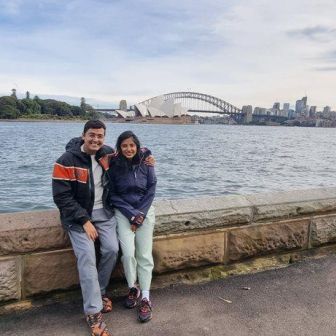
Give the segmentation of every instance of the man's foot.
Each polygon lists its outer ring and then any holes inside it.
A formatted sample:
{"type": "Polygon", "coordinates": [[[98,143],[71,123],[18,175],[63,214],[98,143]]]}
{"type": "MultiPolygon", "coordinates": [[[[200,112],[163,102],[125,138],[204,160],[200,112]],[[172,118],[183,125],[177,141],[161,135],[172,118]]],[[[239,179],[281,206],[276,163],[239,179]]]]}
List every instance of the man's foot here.
{"type": "Polygon", "coordinates": [[[101,313],[97,313],[95,314],[91,314],[86,316],[86,320],[91,330],[91,336],[112,336],[111,332],[110,334],[106,326],[105,322],[103,322],[101,313]]]}
{"type": "Polygon", "coordinates": [[[124,304],[125,304],[125,307],[130,309],[136,307],[138,299],[140,295],[140,290],[136,287],[132,287],[132,289],[131,287],[127,296],[126,296],[124,304]]]}
{"type": "Polygon", "coordinates": [[[112,300],[105,294],[101,296],[103,297],[102,298],[103,308],[101,312],[104,313],[108,313],[112,311],[112,300]]]}
{"type": "Polygon", "coordinates": [[[151,302],[145,298],[141,300],[139,307],[138,314],[138,318],[140,322],[146,322],[152,319],[152,309],[151,302]]]}

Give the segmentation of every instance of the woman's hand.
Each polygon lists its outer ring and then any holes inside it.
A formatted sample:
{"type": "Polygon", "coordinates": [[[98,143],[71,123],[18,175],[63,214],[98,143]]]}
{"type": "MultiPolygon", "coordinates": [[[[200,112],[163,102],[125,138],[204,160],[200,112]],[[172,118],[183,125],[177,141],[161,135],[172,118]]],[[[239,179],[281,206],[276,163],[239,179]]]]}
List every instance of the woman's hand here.
{"type": "Polygon", "coordinates": [[[138,227],[142,225],[144,220],[144,216],[143,214],[139,214],[137,215],[133,218],[133,219],[131,223],[131,228],[132,232],[135,232],[136,231],[138,227]]]}
{"type": "Polygon", "coordinates": [[[89,239],[90,239],[94,241],[98,238],[98,233],[96,229],[93,224],[89,221],[87,221],[83,226],[84,230],[86,233],[89,239]]]}
{"type": "Polygon", "coordinates": [[[144,162],[146,165],[154,167],[156,162],[154,157],[153,155],[149,155],[145,160],[144,162]]]}

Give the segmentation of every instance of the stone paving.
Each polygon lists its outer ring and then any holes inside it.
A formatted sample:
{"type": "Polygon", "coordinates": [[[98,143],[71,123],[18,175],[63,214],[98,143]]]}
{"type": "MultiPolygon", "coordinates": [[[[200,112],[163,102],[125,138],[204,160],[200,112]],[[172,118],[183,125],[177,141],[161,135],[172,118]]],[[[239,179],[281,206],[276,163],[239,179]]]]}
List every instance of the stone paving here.
{"type": "MultiPolygon", "coordinates": [[[[282,335],[301,336],[310,335],[329,336],[336,335],[336,256],[332,256],[296,263],[284,268],[241,276],[232,277],[200,285],[179,285],[164,289],[160,289],[152,291],[152,299],[154,306],[154,319],[146,324],[137,323],[135,310],[127,310],[123,308],[121,298],[115,298],[113,312],[104,317],[114,336],[188,336],[216,336],[220,335],[247,336],[259,336],[282,335]]],[[[46,335],[50,336],[89,335],[81,310],[81,302],[77,300],[72,302],[54,304],[8,315],[0,316],[0,336],[27,336],[46,335]]]]}

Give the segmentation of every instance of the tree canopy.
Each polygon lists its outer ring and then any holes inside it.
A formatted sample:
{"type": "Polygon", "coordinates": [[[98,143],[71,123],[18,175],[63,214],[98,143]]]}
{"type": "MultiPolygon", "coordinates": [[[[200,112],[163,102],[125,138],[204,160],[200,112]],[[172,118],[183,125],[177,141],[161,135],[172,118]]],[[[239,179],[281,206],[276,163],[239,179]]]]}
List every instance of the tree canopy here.
{"type": "Polygon", "coordinates": [[[27,91],[24,99],[17,99],[15,88],[10,96],[4,96],[0,97],[0,119],[15,119],[21,117],[48,118],[46,117],[55,118],[70,118],[74,117],[86,119],[91,119],[93,116],[98,117],[98,112],[90,105],[85,103],[85,98],[81,98],[81,105],[79,106],[70,105],[70,104],[52,99],[40,99],[37,95],[31,100],[29,91],[27,91]]]}

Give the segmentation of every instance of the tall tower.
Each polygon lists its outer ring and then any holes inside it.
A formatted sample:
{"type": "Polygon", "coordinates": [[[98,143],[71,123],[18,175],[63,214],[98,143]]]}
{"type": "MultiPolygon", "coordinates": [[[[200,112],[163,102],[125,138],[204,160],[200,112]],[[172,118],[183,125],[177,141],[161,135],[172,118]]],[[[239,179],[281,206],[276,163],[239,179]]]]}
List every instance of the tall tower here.
{"type": "Polygon", "coordinates": [[[123,111],[127,112],[127,101],[125,100],[121,100],[119,105],[119,109],[123,111]]]}

